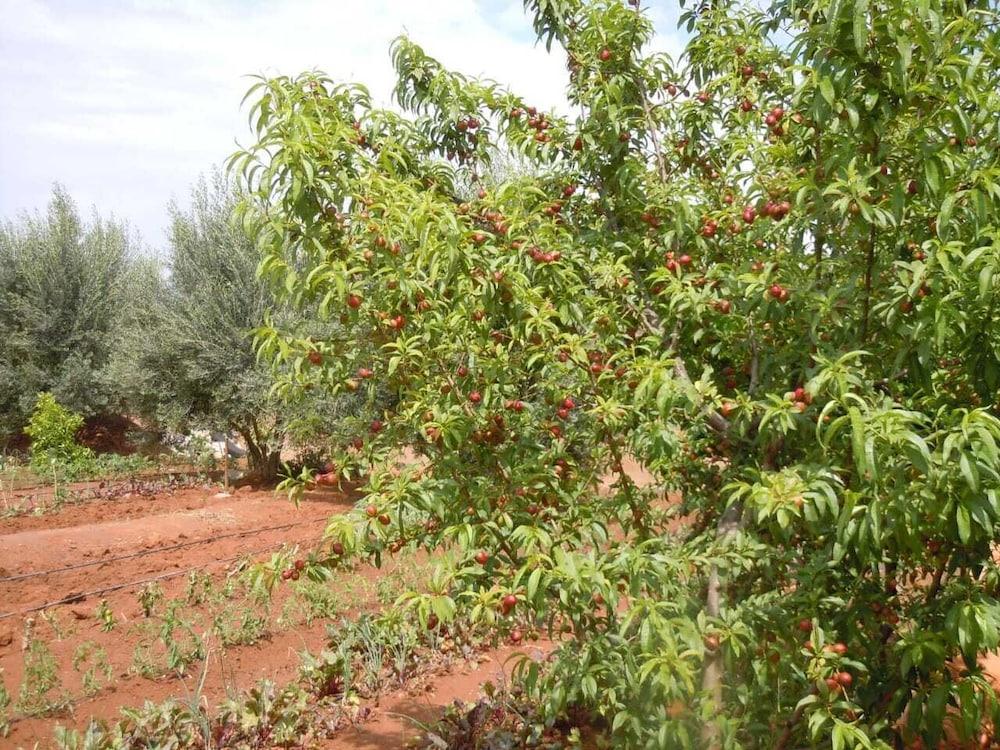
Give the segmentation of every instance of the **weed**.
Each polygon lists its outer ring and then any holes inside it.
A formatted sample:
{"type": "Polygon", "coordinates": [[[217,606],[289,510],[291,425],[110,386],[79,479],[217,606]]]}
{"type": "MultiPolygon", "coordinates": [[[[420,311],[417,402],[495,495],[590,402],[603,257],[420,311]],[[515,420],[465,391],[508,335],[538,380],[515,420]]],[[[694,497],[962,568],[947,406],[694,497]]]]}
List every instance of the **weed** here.
{"type": "Polygon", "coordinates": [[[101,688],[111,683],[113,676],[113,672],[105,650],[92,641],[88,641],[79,645],[75,651],[72,663],[75,671],[83,672],[82,681],[84,694],[89,697],[99,692],[101,688]]]}
{"type": "Polygon", "coordinates": [[[61,688],[61,683],[58,673],[58,664],[48,647],[40,640],[32,639],[26,648],[22,682],[15,708],[20,713],[30,716],[42,716],[64,708],[69,704],[68,697],[61,688]]]}
{"type": "Polygon", "coordinates": [[[196,570],[192,570],[188,576],[185,596],[189,605],[196,606],[202,604],[210,598],[212,593],[212,579],[209,574],[200,572],[196,570]]]}
{"type": "Polygon", "coordinates": [[[204,658],[204,641],[195,633],[192,623],[178,615],[177,611],[183,604],[183,600],[169,600],[159,631],[160,638],[166,650],[166,662],[169,670],[184,674],[188,665],[204,658]]]}
{"type": "Polygon", "coordinates": [[[0,667],[0,738],[8,737],[10,730],[10,718],[8,712],[11,702],[10,695],[3,679],[3,671],[0,667]]]}
{"type": "Polygon", "coordinates": [[[138,643],[133,651],[132,659],[129,671],[148,679],[154,678],[158,673],[155,662],[152,656],[150,643],[148,639],[143,639],[138,643]]]}
{"type": "Polygon", "coordinates": [[[102,599],[97,608],[96,613],[96,617],[101,624],[102,631],[107,632],[111,632],[116,626],[117,622],[110,606],[106,599],[102,599]]]}
{"type": "Polygon", "coordinates": [[[59,621],[57,612],[55,610],[47,609],[41,612],[41,616],[52,629],[55,635],[57,640],[61,641],[70,636],[76,631],[72,628],[65,628],[59,621]]]}
{"type": "Polygon", "coordinates": [[[317,656],[306,650],[300,653],[300,668],[299,672],[300,680],[310,692],[320,698],[339,695],[344,692],[345,674],[347,667],[344,653],[324,648],[317,656]]]}
{"type": "Polygon", "coordinates": [[[143,613],[144,617],[148,618],[153,615],[156,605],[164,599],[164,594],[160,585],[156,582],[150,582],[143,586],[139,591],[138,596],[138,600],[143,613]]]}
{"type": "Polygon", "coordinates": [[[305,621],[307,625],[311,625],[314,619],[332,619],[345,613],[350,605],[349,601],[345,601],[345,596],[328,584],[309,581],[301,581],[294,586],[295,593],[303,600],[305,612],[305,621]]]}
{"type": "Polygon", "coordinates": [[[258,613],[251,605],[241,609],[228,608],[216,615],[213,621],[213,631],[219,638],[224,647],[235,645],[252,645],[266,636],[268,631],[269,611],[266,607],[263,613],[258,613]]]}
{"type": "Polygon", "coordinates": [[[279,692],[273,682],[264,680],[251,690],[243,701],[229,701],[223,705],[220,719],[223,731],[239,728],[245,738],[265,746],[276,745],[286,747],[296,744],[307,728],[307,694],[300,687],[289,685],[279,692]]]}

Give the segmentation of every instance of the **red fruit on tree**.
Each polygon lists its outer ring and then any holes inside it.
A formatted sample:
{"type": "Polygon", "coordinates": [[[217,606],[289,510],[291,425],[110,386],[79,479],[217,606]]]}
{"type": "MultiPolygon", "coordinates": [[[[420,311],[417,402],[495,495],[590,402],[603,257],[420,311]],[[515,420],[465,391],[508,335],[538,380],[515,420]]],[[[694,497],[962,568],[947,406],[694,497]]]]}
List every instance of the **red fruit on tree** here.
{"type": "Polygon", "coordinates": [[[375,518],[378,514],[378,510],[375,505],[369,504],[365,510],[366,515],[370,518],[375,518]]]}
{"type": "Polygon", "coordinates": [[[313,350],[308,353],[308,359],[311,364],[315,366],[322,364],[323,360],[322,354],[319,351],[313,350]]]}
{"type": "Polygon", "coordinates": [[[383,428],[383,424],[380,420],[376,419],[371,422],[370,427],[370,431],[376,434],[380,432],[383,428]]]}
{"type": "Polygon", "coordinates": [[[480,392],[476,391],[472,391],[469,395],[469,401],[474,404],[480,403],[482,399],[480,392]]]}
{"type": "Polygon", "coordinates": [[[357,309],[361,306],[362,302],[361,296],[352,293],[348,295],[347,300],[347,305],[352,309],[357,309]]]}
{"type": "Polygon", "coordinates": [[[476,562],[482,566],[486,565],[490,558],[490,554],[483,550],[476,553],[475,558],[476,562]]]}
{"type": "Polygon", "coordinates": [[[850,672],[842,671],[836,674],[835,677],[836,681],[843,687],[848,687],[852,685],[853,681],[853,677],[850,672]]]}
{"type": "Polygon", "coordinates": [[[797,626],[800,631],[804,633],[810,633],[814,627],[810,619],[803,619],[799,621],[797,626]]]}
{"type": "Polygon", "coordinates": [[[602,62],[606,62],[612,59],[613,55],[612,51],[606,47],[600,50],[599,54],[599,58],[602,62]]]}

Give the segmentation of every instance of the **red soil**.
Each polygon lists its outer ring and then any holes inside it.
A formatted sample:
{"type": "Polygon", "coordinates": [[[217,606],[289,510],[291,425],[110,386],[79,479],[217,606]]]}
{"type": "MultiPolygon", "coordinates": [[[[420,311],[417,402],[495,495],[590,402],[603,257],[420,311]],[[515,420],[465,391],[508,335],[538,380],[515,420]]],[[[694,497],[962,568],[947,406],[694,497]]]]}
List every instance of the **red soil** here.
{"type": "MultiPolygon", "coordinates": [[[[38,612],[27,613],[23,610],[73,595],[193,568],[213,574],[217,584],[239,554],[262,560],[282,541],[307,549],[317,542],[330,515],[350,509],[354,500],[341,492],[308,492],[299,508],[269,490],[240,489],[229,497],[219,497],[215,488],[199,488],[157,496],[97,500],[66,507],[54,514],[6,519],[0,525],[0,674],[15,700],[24,672],[23,634],[27,628],[50,649],[58,663],[62,687],[76,699],[71,713],[15,721],[11,735],[0,743],[2,747],[50,748],[55,725],[83,728],[93,717],[114,721],[122,708],[173,698],[191,699],[201,678],[202,664],[192,664],[185,676],[171,675],[150,679],[129,671],[145,621],[137,597],[138,585],[48,608],[58,630],[38,612]],[[82,675],[71,667],[75,648],[88,641],[104,649],[115,674],[112,683],[90,698],[82,697],[82,675]],[[100,600],[106,598],[119,624],[109,633],[103,632],[94,613],[100,600]],[[94,562],[86,567],[17,580],[3,578],[94,562]],[[294,523],[293,528],[260,531],[265,528],[294,523]],[[115,558],[149,552],[139,557],[115,558]]],[[[368,721],[324,744],[323,748],[398,748],[416,729],[407,716],[430,722],[453,700],[475,700],[484,681],[503,681],[505,660],[518,650],[511,647],[480,656],[481,663],[416,682],[411,688],[382,696],[368,721]]],[[[209,636],[203,699],[211,706],[267,677],[280,685],[296,679],[301,650],[319,651],[326,643],[329,620],[317,619],[310,624],[276,631],[257,644],[222,647],[215,637],[209,636]]],[[[345,573],[331,585],[342,589],[359,588],[347,617],[380,607],[374,584],[387,576],[404,575],[421,559],[410,556],[388,561],[381,570],[363,567],[345,573]]],[[[166,598],[183,596],[187,581],[185,574],[160,581],[166,598]]],[[[279,586],[273,599],[272,618],[281,612],[290,592],[279,586]]],[[[522,649],[537,659],[551,648],[550,644],[522,649]]],[[[203,607],[193,606],[184,613],[208,618],[203,607]]],[[[205,620],[197,632],[208,631],[212,622],[205,620]]]]}
{"type": "MultiPolygon", "coordinates": [[[[115,682],[92,698],[76,702],[73,715],[16,721],[6,746],[49,746],[55,724],[82,726],[92,717],[115,719],[121,707],[193,694],[201,668],[195,663],[185,678],[148,679],[127,673],[139,636],[133,627],[143,622],[136,586],[49,608],[63,634],[62,638],[39,613],[21,613],[26,609],[77,594],[193,568],[219,576],[229,570],[231,558],[245,554],[261,560],[282,542],[309,547],[317,542],[330,515],[350,508],[354,501],[337,492],[309,493],[298,509],[283,497],[268,491],[241,490],[230,497],[219,497],[214,489],[197,489],[154,498],[103,500],[77,505],[50,516],[13,518],[0,523],[0,669],[9,691],[16,697],[23,670],[22,637],[30,618],[35,637],[43,640],[59,663],[64,688],[79,696],[81,676],[70,667],[76,646],[88,640],[104,648],[115,673],[115,682]],[[111,633],[103,633],[94,613],[101,598],[106,598],[119,623],[111,633]],[[11,582],[2,578],[93,562],[101,564],[11,582]],[[295,523],[293,528],[255,533],[262,528],[295,523]],[[112,559],[138,551],[151,554],[124,560],[112,559]],[[205,541],[175,550],[157,551],[167,546],[205,541]],[[252,531],[245,536],[215,537],[252,531]]],[[[298,665],[297,650],[321,648],[325,640],[325,622],[315,620],[311,627],[277,632],[254,646],[232,646],[224,652],[209,638],[210,657],[204,693],[212,702],[265,676],[282,683],[294,678],[298,665]]],[[[159,582],[167,598],[183,595],[187,576],[180,575],[159,582]]],[[[279,612],[283,599],[279,590],[272,612],[279,612]]],[[[360,571],[364,578],[375,577],[375,571],[360,571]]]]}

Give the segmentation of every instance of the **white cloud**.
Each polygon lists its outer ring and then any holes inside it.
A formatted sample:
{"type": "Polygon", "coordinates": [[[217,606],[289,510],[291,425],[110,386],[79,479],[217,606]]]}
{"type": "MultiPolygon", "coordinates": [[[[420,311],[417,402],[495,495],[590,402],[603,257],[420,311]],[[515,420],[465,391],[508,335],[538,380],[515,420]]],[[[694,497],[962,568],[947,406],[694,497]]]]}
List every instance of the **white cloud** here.
{"type": "MultiPolygon", "coordinates": [[[[477,3],[448,0],[287,0],[273,3],[260,0],[119,0],[79,3],[68,0],[0,0],[0,89],[5,93],[0,112],[0,217],[45,204],[52,181],[62,181],[83,207],[92,204],[133,221],[153,247],[164,244],[165,205],[172,196],[183,197],[196,176],[226,158],[247,131],[239,103],[253,72],[290,74],[318,67],[337,79],[364,82],[378,102],[388,104],[392,82],[388,44],[403,31],[449,67],[500,81],[545,108],[564,102],[565,68],[560,55],[549,56],[534,39],[520,0],[481,0],[477,3]]],[[[659,37],[656,46],[677,48],[669,37],[659,37]]]]}

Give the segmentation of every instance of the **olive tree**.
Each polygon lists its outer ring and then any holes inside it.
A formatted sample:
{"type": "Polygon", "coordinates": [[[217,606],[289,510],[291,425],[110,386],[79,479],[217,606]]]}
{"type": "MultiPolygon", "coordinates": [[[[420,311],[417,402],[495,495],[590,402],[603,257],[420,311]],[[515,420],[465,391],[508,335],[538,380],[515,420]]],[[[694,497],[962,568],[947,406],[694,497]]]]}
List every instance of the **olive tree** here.
{"type": "Polygon", "coordinates": [[[121,396],[108,369],[115,341],[129,317],[130,299],[144,272],[137,241],[124,223],[94,215],[89,223],[83,220],[65,188],[55,185],[46,213],[27,214],[0,226],[0,426],[0,442],[20,434],[40,392],[51,392],[59,402],[86,416],[117,411],[121,396]]]}

